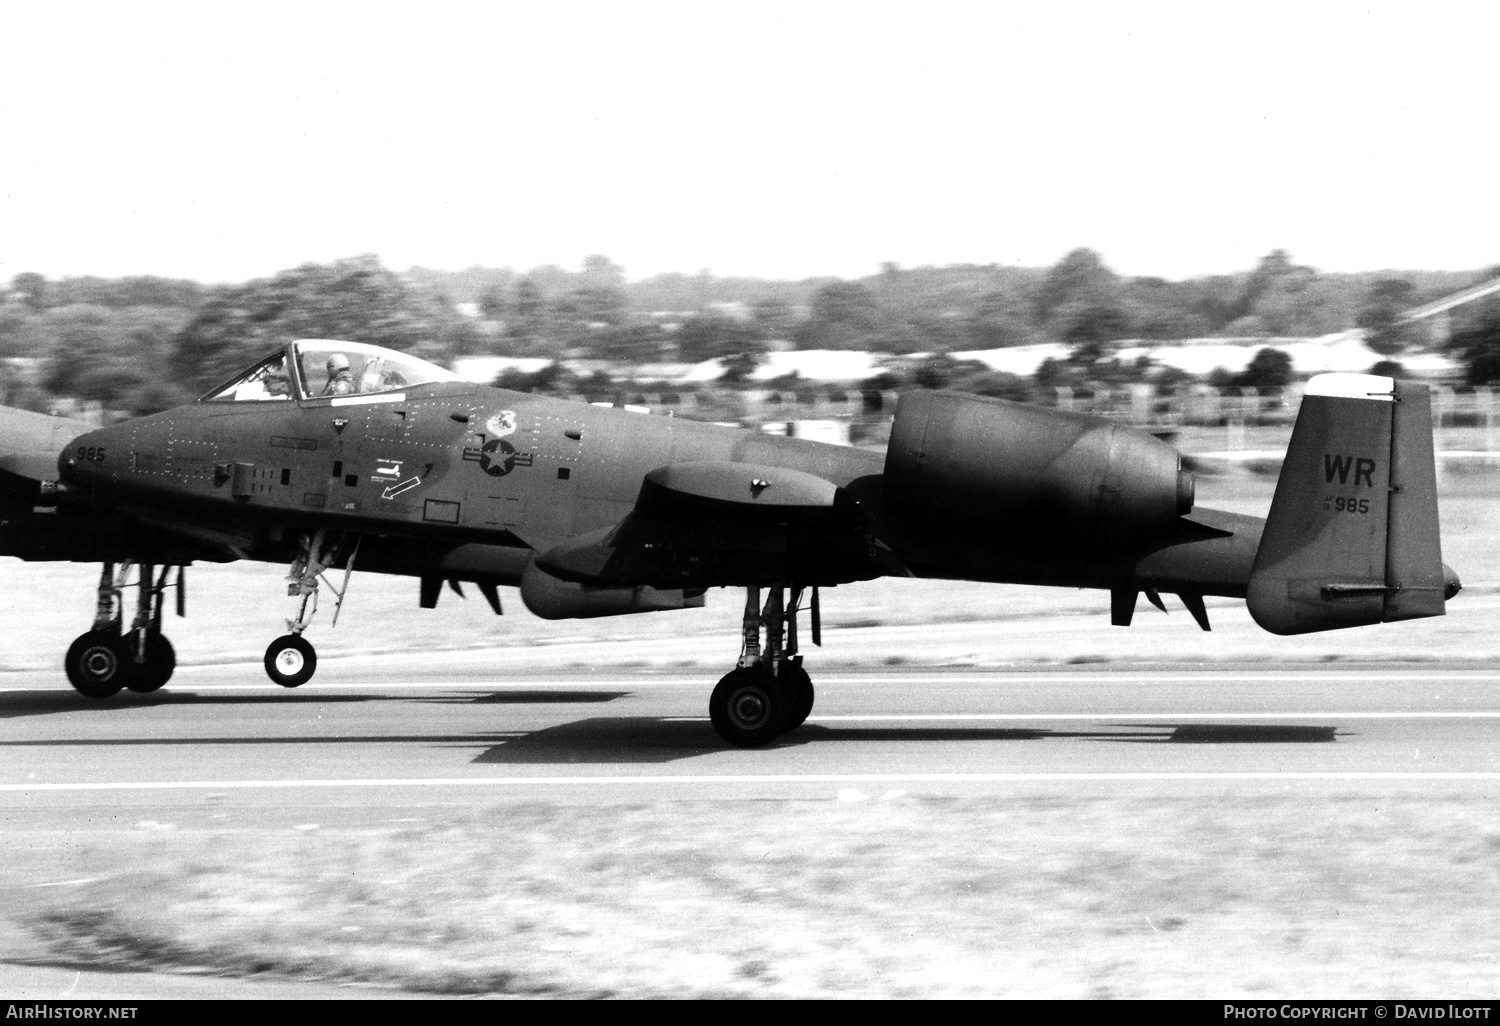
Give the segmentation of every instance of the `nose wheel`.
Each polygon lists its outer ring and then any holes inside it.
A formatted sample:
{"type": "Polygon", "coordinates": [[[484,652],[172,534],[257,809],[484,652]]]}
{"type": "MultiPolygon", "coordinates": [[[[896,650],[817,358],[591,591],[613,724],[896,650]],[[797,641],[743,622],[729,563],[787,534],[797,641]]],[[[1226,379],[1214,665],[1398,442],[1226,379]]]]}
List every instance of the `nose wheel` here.
{"type": "Polygon", "coordinates": [[[264,664],[267,674],[275,683],[288,688],[295,688],[311,679],[316,669],[317,659],[314,647],[300,635],[289,634],[278,638],[269,645],[264,656],[264,664]]]}

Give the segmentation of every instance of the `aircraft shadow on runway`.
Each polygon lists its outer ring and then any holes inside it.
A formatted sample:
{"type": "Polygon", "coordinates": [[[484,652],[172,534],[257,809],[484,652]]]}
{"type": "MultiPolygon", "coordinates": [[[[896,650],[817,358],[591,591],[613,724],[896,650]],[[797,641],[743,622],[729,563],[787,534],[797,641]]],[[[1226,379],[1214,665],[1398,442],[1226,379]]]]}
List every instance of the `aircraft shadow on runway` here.
{"type": "Polygon", "coordinates": [[[1171,728],[1171,734],[1165,736],[1145,737],[1110,734],[1096,735],[1098,739],[1134,743],[1153,740],[1174,743],[1199,744],[1247,744],[1332,743],[1341,735],[1337,726],[1327,725],[1267,724],[1230,724],[1194,723],[1190,724],[1154,724],[1159,729],[1171,728]]]}
{"type": "Polygon", "coordinates": [[[1304,743],[1333,742],[1339,734],[1336,726],[1224,724],[1202,723],[1182,724],[1160,723],[1108,724],[1108,729],[1075,731],[1024,728],[908,727],[831,727],[812,723],[784,739],[795,743],[807,740],[915,741],[964,741],[987,740],[1006,741],[1071,739],[1149,744],[1304,743]]]}
{"type": "Polygon", "coordinates": [[[335,694],[311,688],[300,691],[277,689],[254,695],[207,695],[186,691],[165,691],[142,695],[124,691],[108,699],[96,700],[84,699],[72,690],[60,690],[0,692],[0,719],[37,715],[85,712],[109,713],[177,705],[269,705],[304,703],[335,704],[398,700],[446,704],[558,704],[603,703],[633,695],[628,691],[580,691],[576,689],[505,691],[475,696],[471,693],[457,692],[446,696],[413,698],[405,694],[398,696],[373,688],[370,694],[335,694]]]}
{"type": "MultiPolygon", "coordinates": [[[[616,717],[602,717],[581,720],[520,734],[474,757],[475,764],[623,763],[663,763],[722,752],[727,749],[706,720],[616,717]]],[[[768,748],[843,741],[872,742],[994,741],[1010,742],[1072,739],[1161,744],[1270,744],[1334,742],[1338,728],[1333,726],[1218,724],[1120,724],[1115,730],[1067,731],[1027,728],[956,727],[828,726],[810,722],[793,733],[784,734],[768,748]]]]}
{"type": "Polygon", "coordinates": [[[664,719],[652,717],[600,717],[579,720],[517,735],[484,751],[471,760],[474,764],[518,764],[663,763],[724,751],[726,746],[707,721],[664,719]]]}
{"type": "Polygon", "coordinates": [[[476,696],[470,692],[457,692],[442,696],[417,698],[418,702],[438,704],[566,704],[603,703],[634,695],[629,691],[582,691],[571,689],[504,691],[476,696]]]}
{"type": "Polygon", "coordinates": [[[98,746],[111,747],[171,747],[175,746],[206,747],[229,745],[271,746],[276,745],[297,745],[314,746],[375,744],[379,745],[402,744],[459,746],[464,748],[489,747],[512,736],[501,732],[489,732],[483,734],[355,735],[267,736],[227,736],[215,737],[198,735],[174,738],[153,737],[135,738],[57,738],[42,740],[0,740],[0,748],[53,747],[73,748],[98,746]]]}
{"type": "Polygon", "coordinates": [[[279,689],[264,694],[246,695],[203,695],[188,691],[164,692],[141,695],[125,692],[107,699],[97,700],[87,699],[70,690],[0,692],[0,719],[63,713],[118,713],[145,708],[180,705],[205,706],[269,705],[312,702],[323,704],[359,703],[390,699],[389,694],[353,695],[311,691],[295,692],[279,689]]]}

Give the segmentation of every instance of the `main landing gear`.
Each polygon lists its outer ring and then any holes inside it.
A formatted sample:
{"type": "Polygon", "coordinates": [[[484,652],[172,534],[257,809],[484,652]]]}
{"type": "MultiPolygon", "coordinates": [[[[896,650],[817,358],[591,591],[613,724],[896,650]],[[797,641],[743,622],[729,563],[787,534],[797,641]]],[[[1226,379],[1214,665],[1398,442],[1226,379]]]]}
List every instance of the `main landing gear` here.
{"type": "Polygon", "coordinates": [[[104,563],[100,578],[94,628],[75,639],[65,656],[64,665],[69,681],[83,695],[101,700],[127,688],[138,693],[152,693],[166,684],[175,670],[175,650],[160,630],[164,592],[169,587],[177,587],[177,614],[184,614],[184,567],[177,567],[176,583],[168,584],[173,566],[162,566],[158,575],[156,565],[126,563],[104,563]],[[137,587],[136,613],[128,630],[124,626],[124,592],[127,587],[137,587]],[[135,583],[129,582],[134,569],[135,583]]]}
{"type": "Polygon", "coordinates": [[[268,677],[281,686],[295,688],[311,679],[317,667],[316,652],[312,644],[302,637],[316,612],[321,574],[348,550],[342,586],[338,587],[326,581],[336,597],[333,621],[335,626],[345,596],[359,546],[359,536],[355,536],[351,546],[347,537],[339,536],[330,542],[325,531],[320,530],[311,535],[301,536],[301,552],[292,565],[288,577],[288,596],[300,599],[298,617],[286,620],[289,633],[275,639],[265,651],[264,664],[268,677]]]}
{"type": "MultiPolygon", "coordinates": [[[[800,725],[808,718],[814,703],[814,688],[798,654],[796,619],[806,588],[791,587],[789,601],[785,601],[782,586],[772,587],[762,607],[760,586],[747,588],[742,650],[738,667],[721,679],[710,697],[709,712],[714,728],[725,741],[737,747],[760,747],[800,725]],[[763,628],[765,639],[763,648],[760,641],[763,628]]],[[[815,645],[821,644],[817,589],[813,588],[811,602],[812,638],[815,645]]]]}

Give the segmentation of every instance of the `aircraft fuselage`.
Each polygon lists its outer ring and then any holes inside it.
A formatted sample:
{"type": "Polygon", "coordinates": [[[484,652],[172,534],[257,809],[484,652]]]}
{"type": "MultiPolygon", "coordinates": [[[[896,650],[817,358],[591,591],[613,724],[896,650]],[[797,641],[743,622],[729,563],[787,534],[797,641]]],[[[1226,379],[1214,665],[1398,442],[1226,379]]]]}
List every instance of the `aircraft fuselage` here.
{"type": "Polygon", "coordinates": [[[437,382],[401,393],[314,398],[273,404],[204,402],[85,433],[72,441],[59,462],[63,482],[182,533],[192,528],[176,521],[184,516],[214,535],[239,540],[236,555],[282,559],[281,532],[325,528],[373,535],[362,565],[371,570],[480,576],[511,584],[530,554],[620,522],[636,503],[643,477],[655,468],[687,461],[771,465],[814,475],[845,489],[873,516],[875,534],[888,542],[914,576],[1107,588],[1133,578],[1170,590],[1181,579],[1207,594],[1243,595],[1259,537],[1260,519],[1201,509],[1164,531],[1121,546],[1027,517],[934,525],[885,504],[882,492],[883,455],[879,453],[669,417],[639,414],[458,382],[437,382]],[[441,543],[417,557],[402,538],[441,543]]]}

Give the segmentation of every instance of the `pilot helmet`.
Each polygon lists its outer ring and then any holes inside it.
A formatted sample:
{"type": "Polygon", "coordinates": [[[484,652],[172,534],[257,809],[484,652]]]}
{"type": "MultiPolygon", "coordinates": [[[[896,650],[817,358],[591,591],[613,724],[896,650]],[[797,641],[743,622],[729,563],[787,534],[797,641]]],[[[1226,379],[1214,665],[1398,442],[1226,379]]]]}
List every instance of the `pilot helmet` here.
{"type": "Polygon", "coordinates": [[[326,366],[328,374],[331,376],[338,372],[348,370],[350,365],[346,356],[341,353],[334,353],[329,356],[326,366]]]}

